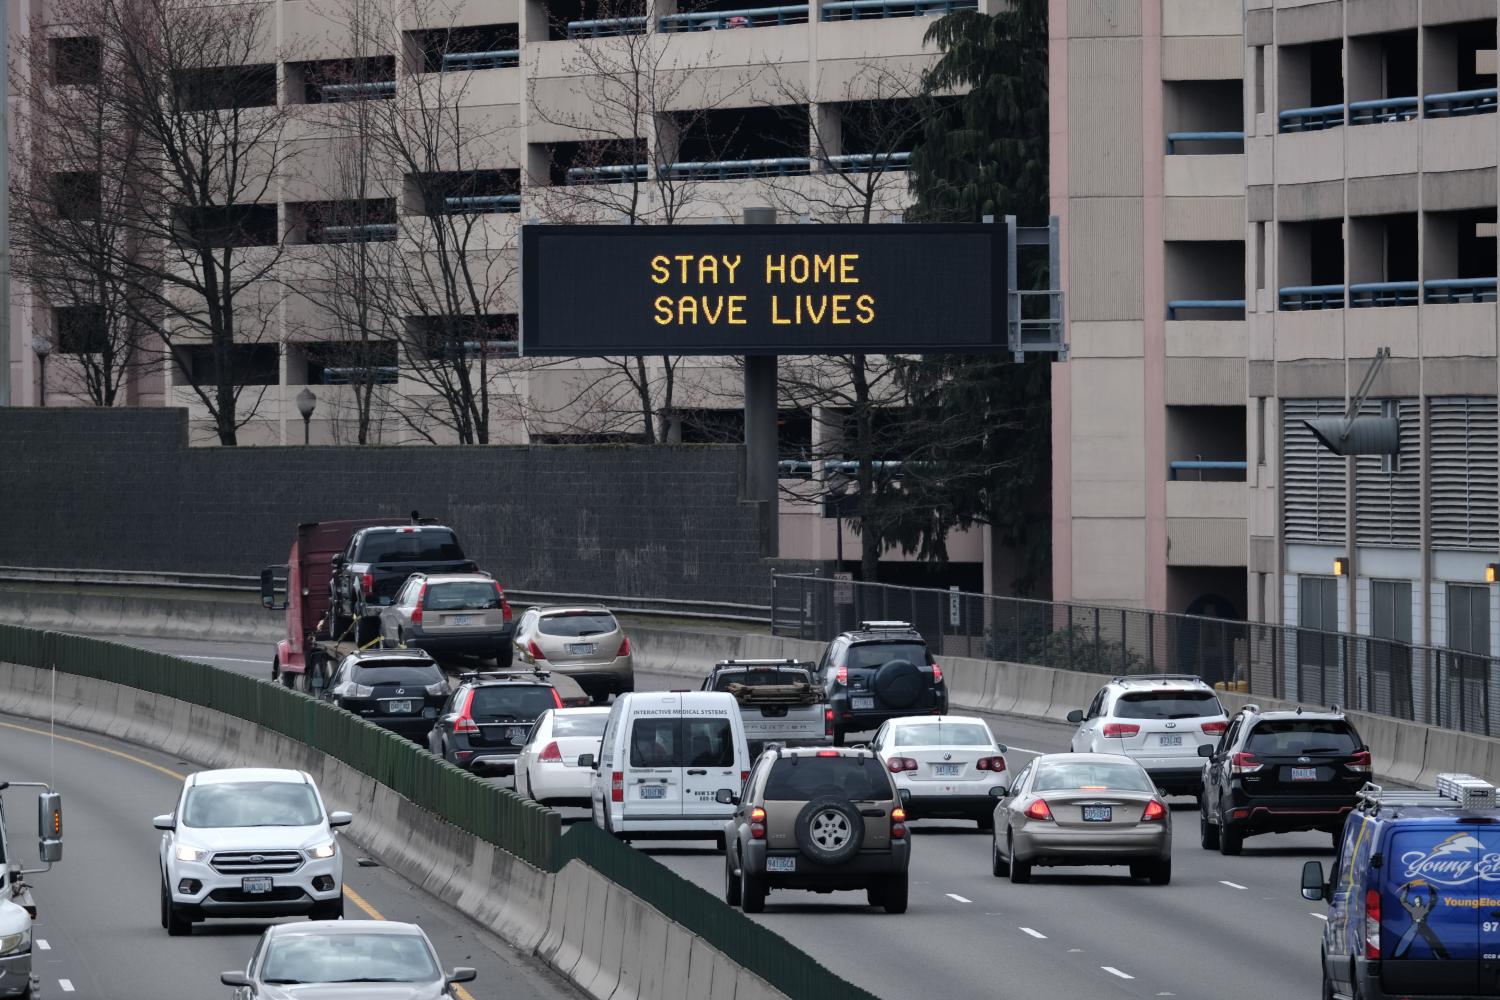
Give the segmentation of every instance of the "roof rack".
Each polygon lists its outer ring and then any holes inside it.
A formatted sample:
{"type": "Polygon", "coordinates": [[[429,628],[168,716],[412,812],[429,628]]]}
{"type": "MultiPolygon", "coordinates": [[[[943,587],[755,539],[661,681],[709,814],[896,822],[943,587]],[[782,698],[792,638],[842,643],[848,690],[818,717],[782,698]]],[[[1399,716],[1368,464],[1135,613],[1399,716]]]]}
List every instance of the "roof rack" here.
{"type": "Polygon", "coordinates": [[[811,665],[811,661],[800,661],[793,658],[774,659],[768,658],[766,659],[730,659],[720,660],[715,663],[715,668],[724,667],[740,667],[763,668],[786,667],[806,667],[811,665]]]}
{"type": "Polygon", "coordinates": [[[460,681],[470,681],[485,678],[500,679],[522,677],[534,677],[541,680],[548,680],[552,671],[536,668],[530,669],[516,669],[485,671],[466,671],[459,674],[460,681]]]}
{"type": "Polygon", "coordinates": [[[904,621],[890,620],[870,620],[860,622],[860,631],[908,631],[913,630],[912,624],[904,621]]]}
{"type": "Polygon", "coordinates": [[[1433,790],[1386,789],[1377,784],[1367,783],[1357,794],[1362,807],[1373,810],[1386,806],[1417,806],[1469,810],[1495,809],[1497,788],[1486,780],[1464,773],[1442,773],[1437,776],[1433,790]]]}
{"type": "Polygon", "coordinates": [[[1111,682],[1152,681],[1194,681],[1200,683],[1204,683],[1201,676],[1195,674],[1175,673],[1146,673],[1141,674],[1118,675],[1113,678],[1111,682]]]}

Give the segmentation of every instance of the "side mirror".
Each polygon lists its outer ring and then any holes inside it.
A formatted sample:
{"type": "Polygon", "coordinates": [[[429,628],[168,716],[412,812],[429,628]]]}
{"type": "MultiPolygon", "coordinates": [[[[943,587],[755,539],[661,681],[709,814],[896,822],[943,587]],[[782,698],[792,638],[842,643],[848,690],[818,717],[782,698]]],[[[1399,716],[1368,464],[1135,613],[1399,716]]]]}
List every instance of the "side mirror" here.
{"type": "Polygon", "coordinates": [[[577,760],[577,767],[593,770],[597,768],[595,755],[591,753],[580,754],[577,760]]]}
{"type": "Polygon", "coordinates": [[[1009,796],[1010,791],[1007,787],[1002,785],[1003,786],[995,786],[992,790],[993,797],[997,799],[1003,799],[1009,796]]]}
{"type": "Polygon", "coordinates": [[[1197,755],[1201,758],[1210,758],[1215,755],[1216,747],[1212,744],[1200,744],[1197,749],[1197,755]]]}
{"type": "Polygon", "coordinates": [[[716,804],[725,805],[738,805],[739,801],[738,797],[733,790],[726,788],[722,788],[717,790],[715,797],[716,804]]]}
{"type": "Polygon", "coordinates": [[[1008,753],[1010,749],[1007,744],[1000,743],[996,743],[996,749],[1001,753],[1008,753]]]}
{"type": "Polygon", "coordinates": [[[351,813],[347,811],[334,811],[329,814],[329,825],[334,828],[347,826],[352,823],[353,817],[351,813]]]}
{"type": "Polygon", "coordinates": [[[471,982],[475,980],[477,976],[477,972],[474,968],[464,967],[456,967],[445,976],[446,980],[449,985],[471,982]]]}
{"type": "Polygon", "coordinates": [[[62,857],[62,831],[61,794],[54,792],[46,792],[39,795],[38,804],[39,857],[42,862],[50,864],[60,861],[62,857]]]}
{"type": "Polygon", "coordinates": [[[1308,861],[1303,865],[1301,881],[1301,894],[1304,899],[1311,901],[1326,900],[1329,896],[1328,887],[1324,880],[1324,875],[1321,863],[1316,861],[1308,861]]]}
{"type": "Polygon", "coordinates": [[[1085,717],[1083,710],[1071,710],[1066,717],[1066,721],[1070,723],[1077,724],[1082,723],[1085,717]]]}
{"type": "Polygon", "coordinates": [[[170,831],[175,829],[175,820],[173,814],[165,814],[154,817],[152,821],[153,827],[158,830],[170,831]]]}
{"type": "Polygon", "coordinates": [[[337,553],[331,557],[330,565],[335,569],[340,569],[345,563],[345,556],[341,553],[337,553]]]}
{"type": "Polygon", "coordinates": [[[225,985],[237,987],[248,987],[253,985],[249,976],[244,972],[236,970],[234,971],[226,971],[221,973],[221,983],[225,985]]]}

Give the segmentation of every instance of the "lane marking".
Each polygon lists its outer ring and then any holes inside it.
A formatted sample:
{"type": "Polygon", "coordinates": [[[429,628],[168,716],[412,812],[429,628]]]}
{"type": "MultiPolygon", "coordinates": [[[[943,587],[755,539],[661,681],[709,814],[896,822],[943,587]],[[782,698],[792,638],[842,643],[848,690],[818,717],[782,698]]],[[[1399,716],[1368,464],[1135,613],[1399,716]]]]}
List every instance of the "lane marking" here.
{"type": "Polygon", "coordinates": [[[1327,922],[1329,918],[1326,914],[1311,912],[1310,915],[1325,922],[1327,922]]]}
{"type": "Polygon", "coordinates": [[[42,951],[46,951],[51,949],[50,943],[44,939],[37,939],[36,942],[37,948],[42,951]]]}
{"type": "Polygon", "coordinates": [[[184,654],[167,654],[170,655],[183,655],[184,658],[200,661],[231,662],[261,664],[267,663],[264,659],[257,659],[234,657],[184,654]]]}
{"type": "Polygon", "coordinates": [[[1048,751],[1037,750],[1018,746],[1011,744],[1007,744],[1007,752],[1012,751],[1035,755],[1043,755],[1048,751]]]}
{"type": "Polygon", "coordinates": [[[1047,939],[1048,936],[1032,928],[1023,926],[1019,928],[1020,931],[1036,939],[1043,940],[1047,939]]]}
{"type": "Polygon", "coordinates": [[[967,904],[972,903],[972,900],[955,893],[945,893],[948,897],[958,902],[967,904]]]}
{"type": "Polygon", "coordinates": [[[59,985],[63,992],[74,992],[74,987],[70,980],[66,979],[59,979],[59,985]]]}
{"type": "Polygon", "coordinates": [[[1102,970],[1122,979],[1129,980],[1133,980],[1135,977],[1120,970],[1114,967],[1106,966],[1102,966],[1102,970]]]}
{"type": "Polygon", "coordinates": [[[1247,890],[1246,886],[1227,880],[1219,880],[1219,884],[1241,891],[1247,890]]]}

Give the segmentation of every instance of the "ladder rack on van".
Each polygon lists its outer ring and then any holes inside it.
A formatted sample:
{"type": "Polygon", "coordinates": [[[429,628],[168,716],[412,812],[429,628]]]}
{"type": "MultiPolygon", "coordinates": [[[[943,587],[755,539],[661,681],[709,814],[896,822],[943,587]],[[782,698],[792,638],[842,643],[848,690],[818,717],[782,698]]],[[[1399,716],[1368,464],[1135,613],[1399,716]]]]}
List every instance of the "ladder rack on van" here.
{"type": "Polygon", "coordinates": [[[1444,773],[1438,775],[1433,790],[1385,789],[1378,784],[1368,783],[1359,791],[1358,797],[1362,807],[1373,811],[1384,806],[1423,806],[1427,807],[1470,810],[1495,809],[1497,788],[1484,779],[1462,773],[1444,773]]]}

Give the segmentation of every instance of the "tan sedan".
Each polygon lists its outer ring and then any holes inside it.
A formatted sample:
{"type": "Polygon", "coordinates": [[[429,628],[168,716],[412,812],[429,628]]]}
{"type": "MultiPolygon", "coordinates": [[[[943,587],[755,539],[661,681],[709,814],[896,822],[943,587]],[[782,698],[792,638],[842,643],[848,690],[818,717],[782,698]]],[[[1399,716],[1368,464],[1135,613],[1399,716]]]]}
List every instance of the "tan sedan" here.
{"type": "Polygon", "coordinates": [[[548,606],[528,608],[517,623],[513,639],[515,665],[551,670],[573,679],[597,701],[605,701],[609,695],[633,691],[633,661],[629,640],[618,621],[608,609],[597,606],[548,606]]]}
{"type": "Polygon", "coordinates": [[[1143,766],[1119,755],[1062,753],[1038,756],[1020,773],[1009,793],[995,806],[992,851],[993,874],[1019,884],[1031,881],[1033,867],[1128,865],[1133,878],[1148,878],[1152,884],[1167,885],[1171,876],[1171,815],[1143,766]]]}

